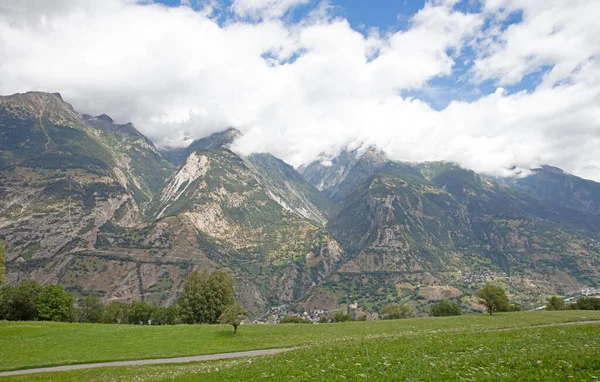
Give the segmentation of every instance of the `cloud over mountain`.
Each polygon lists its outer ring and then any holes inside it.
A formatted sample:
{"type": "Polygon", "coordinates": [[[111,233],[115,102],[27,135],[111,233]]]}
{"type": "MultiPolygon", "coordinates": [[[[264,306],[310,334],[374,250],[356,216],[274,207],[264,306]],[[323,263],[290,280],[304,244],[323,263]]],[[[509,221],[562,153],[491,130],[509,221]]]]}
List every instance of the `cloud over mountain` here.
{"type": "Polygon", "coordinates": [[[377,144],[393,158],[405,160],[452,160],[473,169],[493,174],[507,174],[514,169],[549,164],[600,181],[600,50],[600,24],[593,18],[600,13],[600,3],[594,0],[548,1],[488,0],[480,3],[436,0],[425,3],[402,30],[357,30],[325,3],[316,4],[301,0],[236,0],[226,5],[211,0],[200,7],[185,6],[173,7],[129,0],[37,1],[27,0],[0,5],[0,94],[34,90],[58,91],[79,110],[91,114],[107,113],[120,122],[131,121],[159,145],[177,146],[233,125],[245,134],[233,148],[243,153],[267,151],[295,165],[310,162],[323,153],[333,155],[346,145],[377,144]],[[425,95],[440,90],[448,102],[436,109],[425,95]],[[298,18],[288,17],[299,6],[308,7],[298,18]]]}

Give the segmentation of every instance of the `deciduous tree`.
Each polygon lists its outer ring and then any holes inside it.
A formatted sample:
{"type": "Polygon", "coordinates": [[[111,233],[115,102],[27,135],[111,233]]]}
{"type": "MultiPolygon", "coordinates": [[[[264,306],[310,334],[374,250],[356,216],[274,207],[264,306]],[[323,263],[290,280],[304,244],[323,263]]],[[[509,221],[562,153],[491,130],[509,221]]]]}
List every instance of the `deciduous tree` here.
{"type": "Polygon", "coordinates": [[[6,285],[0,289],[0,319],[15,321],[33,321],[38,319],[38,308],[39,298],[43,288],[36,280],[27,280],[16,286],[6,285]]]}
{"type": "Polygon", "coordinates": [[[485,306],[487,311],[491,316],[495,312],[509,311],[509,303],[508,299],[504,290],[497,286],[488,284],[474,294],[480,299],[480,302],[485,306]]]}
{"type": "Polygon", "coordinates": [[[223,312],[225,308],[233,304],[234,298],[233,279],[229,275],[222,271],[215,271],[209,276],[205,270],[201,273],[197,271],[192,271],[184,283],[183,289],[178,300],[183,321],[190,324],[201,323],[215,324],[223,312]]]}
{"type": "Polygon", "coordinates": [[[104,311],[104,305],[99,297],[95,296],[88,296],[81,300],[80,300],[77,308],[75,311],[75,317],[78,322],[87,323],[97,323],[101,322],[104,311]]]}
{"type": "Polygon", "coordinates": [[[73,320],[73,299],[72,295],[65,291],[63,287],[59,285],[46,285],[43,289],[39,297],[38,308],[39,319],[47,321],[58,321],[67,322],[73,320]]]}
{"type": "Polygon", "coordinates": [[[247,315],[247,311],[242,308],[239,304],[233,304],[226,307],[223,311],[218,320],[219,323],[232,325],[234,329],[234,334],[237,334],[237,329],[241,322],[244,316],[247,315]]]}

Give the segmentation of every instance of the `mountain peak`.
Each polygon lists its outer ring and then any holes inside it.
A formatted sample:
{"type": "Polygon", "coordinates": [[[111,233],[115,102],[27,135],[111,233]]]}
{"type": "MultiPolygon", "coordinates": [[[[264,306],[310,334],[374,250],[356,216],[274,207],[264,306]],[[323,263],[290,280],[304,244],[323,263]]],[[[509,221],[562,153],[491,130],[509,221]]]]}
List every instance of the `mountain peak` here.
{"type": "Polygon", "coordinates": [[[64,101],[59,93],[54,93],[35,91],[31,91],[24,93],[18,93],[7,96],[0,96],[0,106],[10,109],[21,114],[25,113],[34,116],[39,116],[43,115],[54,122],[69,123],[77,123],[79,117],[70,104],[64,101]]]}
{"type": "Polygon", "coordinates": [[[95,119],[105,121],[111,123],[113,123],[114,122],[112,118],[105,114],[102,114],[97,116],[96,115],[95,119]]]}
{"type": "Polygon", "coordinates": [[[223,147],[227,147],[233,143],[237,138],[241,136],[241,132],[235,128],[231,127],[223,131],[214,133],[207,137],[202,138],[194,141],[188,148],[190,152],[200,150],[206,150],[210,149],[223,147]]]}

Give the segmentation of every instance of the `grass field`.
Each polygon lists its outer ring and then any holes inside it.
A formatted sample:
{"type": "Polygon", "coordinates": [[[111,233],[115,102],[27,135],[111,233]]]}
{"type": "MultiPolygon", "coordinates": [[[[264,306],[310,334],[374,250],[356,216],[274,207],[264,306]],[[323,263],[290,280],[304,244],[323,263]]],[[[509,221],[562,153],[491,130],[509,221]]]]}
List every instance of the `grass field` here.
{"type": "Polygon", "coordinates": [[[17,377],[8,380],[87,380],[223,380],[362,380],[571,380],[600,380],[600,328],[599,324],[536,328],[527,327],[577,321],[600,320],[600,311],[567,311],[562,312],[526,312],[498,314],[491,317],[484,315],[471,315],[459,317],[314,325],[244,325],[235,337],[227,326],[189,326],[155,327],[37,323],[0,323],[0,366],[2,370],[87,362],[194,355],[254,349],[308,345],[300,350],[274,356],[190,364],[98,369],[17,377]]]}

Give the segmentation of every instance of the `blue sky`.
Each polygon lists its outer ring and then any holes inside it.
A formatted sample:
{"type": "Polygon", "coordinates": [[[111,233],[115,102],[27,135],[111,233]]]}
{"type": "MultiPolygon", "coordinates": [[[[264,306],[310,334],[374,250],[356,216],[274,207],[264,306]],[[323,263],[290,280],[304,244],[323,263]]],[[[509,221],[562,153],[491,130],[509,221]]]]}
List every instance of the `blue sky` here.
{"type": "MultiPolygon", "coordinates": [[[[329,0],[331,16],[347,19],[353,29],[367,35],[374,27],[383,34],[409,29],[411,18],[426,6],[426,0],[329,0]]],[[[453,74],[446,76],[439,76],[430,80],[425,86],[413,89],[404,89],[400,91],[400,95],[425,101],[434,109],[439,110],[446,108],[451,101],[473,101],[495,92],[497,87],[493,79],[474,83],[468,80],[468,75],[472,67],[472,63],[476,56],[469,47],[465,47],[460,54],[454,55],[455,63],[453,74]]],[[[505,87],[508,94],[523,91],[532,91],[539,83],[541,78],[552,67],[545,67],[526,76],[519,83],[505,87]]],[[[293,8],[286,13],[285,19],[292,23],[300,21],[319,4],[319,0],[311,0],[306,4],[293,8]]],[[[481,11],[481,3],[473,0],[461,0],[455,5],[454,9],[467,13],[476,13],[481,11]]],[[[232,0],[219,0],[219,9],[214,16],[221,23],[234,15],[230,10],[232,0]]],[[[509,14],[500,24],[500,28],[505,29],[522,21],[522,12],[516,11],[509,14]]],[[[181,0],[155,0],[170,7],[177,7],[181,5],[181,0]]],[[[203,0],[190,0],[193,7],[198,10],[207,1],[203,0]]],[[[247,20],[253,22],[257,20],[247,20]]]]}

